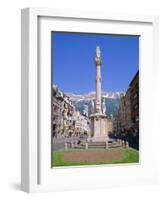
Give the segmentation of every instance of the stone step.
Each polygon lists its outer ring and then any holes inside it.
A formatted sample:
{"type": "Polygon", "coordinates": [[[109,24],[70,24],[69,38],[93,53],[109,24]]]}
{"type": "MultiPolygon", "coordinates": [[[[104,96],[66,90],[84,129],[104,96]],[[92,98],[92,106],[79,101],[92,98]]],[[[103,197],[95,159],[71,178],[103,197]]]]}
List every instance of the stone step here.
{"type": "MultiPolygon", "coordinates": [[[[106,145],[106,142],[87,142],[89,146],[94,145],[106,145]]],[[[108,144],[113,144],[118,142],[108,142],[108,144]]],[[[79,144],[85,145],[86,142],[82,142],[79,144]]]]}
{"type": "MultiPolygon", "coordinates": [[[[104,142],[88,142],[88,144],[89,146],[94,145],[106,145],[106,143],[104,142]]],[[[109,143],[108,142],[108,144],[109,144],[109,143]]]]}
{"type": "MultiPolygon", "coordinates": [[[[105,149],[106,147],[106,145],[88,145],[88,149],[93,148],[100,148],[105,149]]],[[[114,148],[119,147],[122,145],[116,144],[111,144],[113,145],[108,145],[108,148],[114,148]]],[[[81,149],[85,149],[85,145],[76,145],[78,146],[74,146],[74,148],[81,149]]]]}

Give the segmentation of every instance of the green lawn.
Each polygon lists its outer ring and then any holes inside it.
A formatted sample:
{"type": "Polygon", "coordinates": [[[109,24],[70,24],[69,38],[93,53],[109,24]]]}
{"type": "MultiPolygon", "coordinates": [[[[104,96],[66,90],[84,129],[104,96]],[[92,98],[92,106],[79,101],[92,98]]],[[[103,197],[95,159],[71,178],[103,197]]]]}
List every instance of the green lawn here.
{"type": "MultiPolygon", "coordinates": [[[[64,160],[64,155],[68,154],[70,152],[79,152],[79,156],[81,151],[89,152],[89,153],[97,150],[98,149],[91,150],[93,149],[83,150],[67,150],[69,151],[62,150],[54,152],[53,151],[52,164],[53,167],[58,166],[69,166],[86,165],[90,165],[107,164],[112,164],[129,163],[138,163],[139,161],[139,153],[138,151],[131,148],[125,149],[126,148],[121,148],[117,150],[123,153],[120,159],[114,159],[114,157],[113,155],[113,159],[112,159],[108,161],[99,161],[101,162],[93,161],[89,162],[88,160],[86,161],[75,161],[70,159],[68,160],[64,160]]],[[[113,152],[116,151],[116,149],[103,150],[101,149],[97,151],[103,151],[105,151],[103,152],[110,151],[111,153],[115,153],[113,152]]]]}

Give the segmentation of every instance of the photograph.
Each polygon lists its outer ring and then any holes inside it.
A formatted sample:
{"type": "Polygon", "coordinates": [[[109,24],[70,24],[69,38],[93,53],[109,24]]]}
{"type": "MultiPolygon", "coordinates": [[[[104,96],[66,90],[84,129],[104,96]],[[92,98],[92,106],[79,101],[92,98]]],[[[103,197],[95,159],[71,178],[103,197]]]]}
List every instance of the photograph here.
{"type": "Polygon", "coordinates": [[[119,164],[138,164],[140,155],[139,118],[139,52],[140,35],[125,35],[97,33],[66,32],[56,31],[52,31],[51,34],[51,167],[62,167],[119,164]]]}

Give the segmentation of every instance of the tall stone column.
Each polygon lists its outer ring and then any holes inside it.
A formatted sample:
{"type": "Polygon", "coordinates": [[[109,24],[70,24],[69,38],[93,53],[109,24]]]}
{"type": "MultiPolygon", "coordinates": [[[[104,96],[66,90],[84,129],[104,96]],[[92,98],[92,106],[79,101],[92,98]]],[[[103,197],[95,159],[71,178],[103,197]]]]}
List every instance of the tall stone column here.
{"type": "MultiPolygon", "coordinates": [[[[100,49],[97,45],[96,50],[95,62],[96,66],[96,109],[94,113],[90,116],[91,122],[91,136],[92,136],[90,140],[94,142],[104,142],[108,141],[107,124],[107,118],[106,114],[102,112],[101,97],[101,65],[102,63],[101,58],[101,54],[100,49]]],[[[105,111],[105,110],[106,109],[102,110],[105,111]]]]}
{"type": "Polygon", "coordinates": [[[102,113],[101,106],[101,65],[102,63],[101,58],[101,54],[99,46],[97,46],[96,49],[95,63],[96,65],[96,113],[102,113]]]}

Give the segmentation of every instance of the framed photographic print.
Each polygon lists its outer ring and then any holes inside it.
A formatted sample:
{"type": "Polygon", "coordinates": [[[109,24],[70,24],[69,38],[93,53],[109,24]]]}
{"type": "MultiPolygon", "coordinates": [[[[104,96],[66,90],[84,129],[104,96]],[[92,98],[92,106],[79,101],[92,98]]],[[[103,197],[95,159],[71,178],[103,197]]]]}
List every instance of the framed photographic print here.
{"type": "Polygon", "coordinates": [[[100,13],[72,11],[66,11],[38,8],[28,8],[22,10],[22,148],[21,152],[22,174],[22,190],[27,192],[68,190],[72,189],[103,188],[117,186],[151,184],[158,182],[158,143],[153,141],[153,134],[157,135],[159,131],[154,117],[155,111],[153,106],[156,102],[157,89],[158,45],[158,16],[134,16],[100,13]]]}

